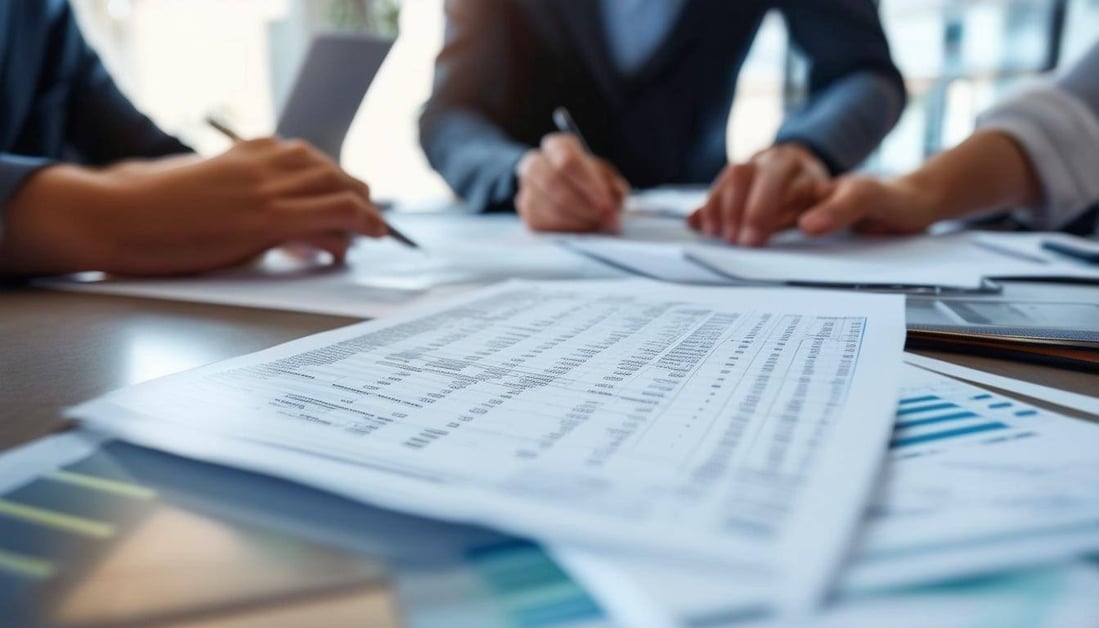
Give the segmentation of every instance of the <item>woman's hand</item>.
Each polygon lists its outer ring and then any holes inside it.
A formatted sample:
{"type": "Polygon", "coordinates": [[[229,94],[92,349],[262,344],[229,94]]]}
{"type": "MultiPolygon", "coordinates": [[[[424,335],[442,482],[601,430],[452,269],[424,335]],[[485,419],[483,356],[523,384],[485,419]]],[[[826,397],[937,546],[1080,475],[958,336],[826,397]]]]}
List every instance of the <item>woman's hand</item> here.
{"type": "Polygon", "coordinates": [[[941,218],[939,211],[940,204],[934,192],[906,179],[883,181],[870,177],[853,175],[839,178],[825,190],[823,198],[798,218],[798,225],[807,235],[820,236],[849,228],[855,231],[870,234],[892,234],[899,235],[919,233],[941,218]]]}

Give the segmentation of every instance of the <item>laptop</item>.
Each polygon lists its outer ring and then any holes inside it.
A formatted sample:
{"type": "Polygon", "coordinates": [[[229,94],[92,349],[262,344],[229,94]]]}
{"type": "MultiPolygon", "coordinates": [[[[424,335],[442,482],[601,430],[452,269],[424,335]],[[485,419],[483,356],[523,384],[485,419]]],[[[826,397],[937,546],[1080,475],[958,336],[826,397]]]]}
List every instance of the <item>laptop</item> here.
{"type": "Polygon", "coordinates": [[[313,40],[280,116],[276,132],[283,139],[305,139],[338,162],[345,138],[367,92],[393,45],[392,39],[368,35],[345,33],[318,34],[313,40]]]}

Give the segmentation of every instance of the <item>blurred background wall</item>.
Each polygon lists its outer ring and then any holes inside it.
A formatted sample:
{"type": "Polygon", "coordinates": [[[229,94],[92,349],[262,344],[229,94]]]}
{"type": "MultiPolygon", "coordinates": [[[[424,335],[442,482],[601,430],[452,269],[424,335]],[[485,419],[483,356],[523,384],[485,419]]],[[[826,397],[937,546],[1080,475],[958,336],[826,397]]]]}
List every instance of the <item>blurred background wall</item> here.
{"type": "MultiPolygon", "coordinates": [[[[229,120],[246,135],[269,134],[313,32],[332,30],[352,30],[397,36],[395,47],[364,102],[345,145],[344,167],[369,181],[377,197],[430,201],[447,196],[447,187],[429,169],[416,143],[416,117],[430,90],[433,59],[443,39],[442,0],[73,0],[84,28],[121,85],[149,116],[202,152],[213,153],[225,148],[225,141],[201,122],[209,112],[229,120]]],[[[901,171],[970,133],[975,115],[1006,91],[1073,61],[1099,36],[1099,0],[881,0],[881,11],[897,61],[908,80],[911,102],[900,124],[865,167],[880,172],[901,171]]],[[[781,18],[775,14],[766,19],[741,78],[729,136],[731,159],[743,159],[769,143],[785,109],[797,106],[803,96],[804,63],[789,45],[781,18]]]]}

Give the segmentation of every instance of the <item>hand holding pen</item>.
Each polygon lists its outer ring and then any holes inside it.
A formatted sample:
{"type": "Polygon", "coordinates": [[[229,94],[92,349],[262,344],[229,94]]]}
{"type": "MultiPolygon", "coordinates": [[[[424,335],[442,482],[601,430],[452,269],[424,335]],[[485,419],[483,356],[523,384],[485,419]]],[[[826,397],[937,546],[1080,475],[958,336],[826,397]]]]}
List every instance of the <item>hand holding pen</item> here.
{"type": "Polygon", "coordinates": [[[527,225],[533,230],[575,232],[617,231],[620,224],[620,210],[629,190],[628,184],[611,164],[593,154],[568,111],[559,107],[552,116],[560,132],[546,136],[540,147],[527,153],[517,166],[519,189],[516,201],[517,210],[527,225]]]}
{"type": "MultiPolygon", "coordinates": [[[[206,121],[210,126],[224,135],[235,144],[239,144],[245,141],[240,135],[227,125],[212,116],[207,116],[206,121]]],[[[387,234],[410,248],[419,248],[418,244],[393,227],[389,222],[383,219],[379,219],[387,231],[387,234]]],[[[364,188],[366,184],[361,184],[364,188]]]]}

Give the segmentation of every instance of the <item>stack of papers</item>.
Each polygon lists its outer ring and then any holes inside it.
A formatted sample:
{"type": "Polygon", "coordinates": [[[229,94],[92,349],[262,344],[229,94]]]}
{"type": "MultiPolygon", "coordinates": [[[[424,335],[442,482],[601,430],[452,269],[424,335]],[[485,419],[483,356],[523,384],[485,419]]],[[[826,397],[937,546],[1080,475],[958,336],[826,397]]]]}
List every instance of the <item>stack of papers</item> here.
{"type": "Polygon", "coordinates": [[[901,289],[934,288],[961,291],[981,291],[990,278],[1044,278],[1099,279],[1099,266],[1068,259],[1041,247],[1050,234],[957,233],[903,237],[853,237],[848,234],[812,240],[793,233],[779,235],[768,248],[747,248],[699,241],[687,242],[669,239],[661,242],[641,241],[636,238],[576,237],[565,240],[566,247],[617,268],[643,276],[674,282],[718,285],[783,284],[901,289]]]}
{"type": "Polygon", "coordinates": [[[945,292],[990,291],[987,279],[1009,277],[1099,279],[1099,266],[1047,251],[1040,246],[1051,234],[956,233],[898,238],[866,238],[847,235],[811,240],[793,232],[779,234],[767,249],[741,248],[706,240],[686,227],[681,217],[669,218],[659,207],[691,207],[698,194],[657,190],[631,200],[621,234],[574,236],[529,233],[514,215],[415,214],[391,217],[396,225],[423,246],[412,250],[391,240],[358,240],[349,253],[346,266],[333,268],[321,259],[300,259],[276,250],[251,266],[190,278],[115,278],[95,273],[38,282],[48,288],[364,317],[381,317],[437,302],[507,279],[605,279],[641,277],[694,285],[787,285],[945,292]]]}
{"type": "Polygon", "coordinates": [[[771,584],[772,603],[788,610],[816,607],[848,548],[891,434],[904,333],[903,300],[898,296],[850,294],[826,299],[813,291],[717,290],[635,282],[509,283],[418,313],[357,325],[117,392],[70,412],[97,429],[158,448],[278,475],[390,508],[449,520],[474,522],[576,548],[614,548],[628,555],[690,561],[740,572],[771,584]]]}
{"type": "MultiPolygon", "coordinates": [[[[1099,471],[1099,427],[1067,418],[909,364],[902,375],[902,390],[884,478],[872,503],[847,565],[840,576],[837,593],[846,598],[903,587],[1001,572],[1008,569],[1064,560],[1099,549],[1099,486],[1091,480],[1099,471]]],[[[609,608],[644,608],[665,618],[668,624],[710,624],[766,611],[770,586],[736,572],[708,569],[702,565],[646,562],[633,558],[558,548],[556,553],[609,608]]]]}
{"type": "MultiPolygon", "coordinates": [[[[106,277],[96,273],[42,281],[40,285],[54,289],[243,306],[367,318],[387,316],[413,308],[429,305],[507,279],[608,279],[632,277],[631,273],[569,251],[558,245],[555,239],[529,234],[515,216],[411,215],[394,222],[423,247],[413,250],[391,239],[357,239],[348,253],[346,266],[333,267],[322,257],[298,257],[276,249],[252,265],[195,277],[151,278],[106,277]]],[[[659,228],[646,229],[665,232],[667,220],[657,220],[659,228]]]]}
{"type": "MultiPolygon", "coordinates": [[[[1099,585],[1096,566],[1068,562],[1099,547],[1099,428],[964,382],[974,379],[901,354],[905,328],[901,296],[783,289],[790,284],[983,290],[991,276],[1099,278],[1099,268],[1058,258],[1040,247],[1039,236],[953,234],[894,239],[785,240],[765,250],[704,243],[658,212],[630,225],[625,238],[532,236],[511,219],[456,220],[438,242],[410,229],[425,252],[373,241],[355,250],[350,267],[330,271],[289,259],[212,278],[177,281],[105,281],[86,289],[387,318],[313,337],[107,395],[71,411],[94,430],[168,451],[275,475],[390,509],[443,520],[481,524],[541,541],[618,617],[645,617],[644,625],[712,624],[779,614],[801,617],[833,599],[822,626],[867,620],[883,609],[912,608],[930,622],[943,607],[941,596],[896,594],[897,589],[1054,563],[1047,577],[1064,579],[1066,608],[1083,609],[1078,592],[1099,585]],[[534,280],[483,287],[511,276],[534,280]]],[[[984,600],[1008,599],[1019,584],[1005,575],[984,600]]],[[[1080,408],[1095,401],[1063,398],[1062,405],[1080,408]]],[[[987,383],[1014,391],[1014,382],[987,383]]]]}
{"type": "Polygon", "coordinates": [[[799,238],[760,249],[707,245],[691,245],[684,249],[687,258],[730,278],[816,284],[930,286],[973,290],[981,288],[986,278],[1034,277],[1041,278],[1099,278],[1099,267],[1092,267],[1050,256],[1034,255],[1007,244],[1015,234],[977,234],[965,232],[934,236],[860,238],[840,237],[809,240],[799,238]]]}

